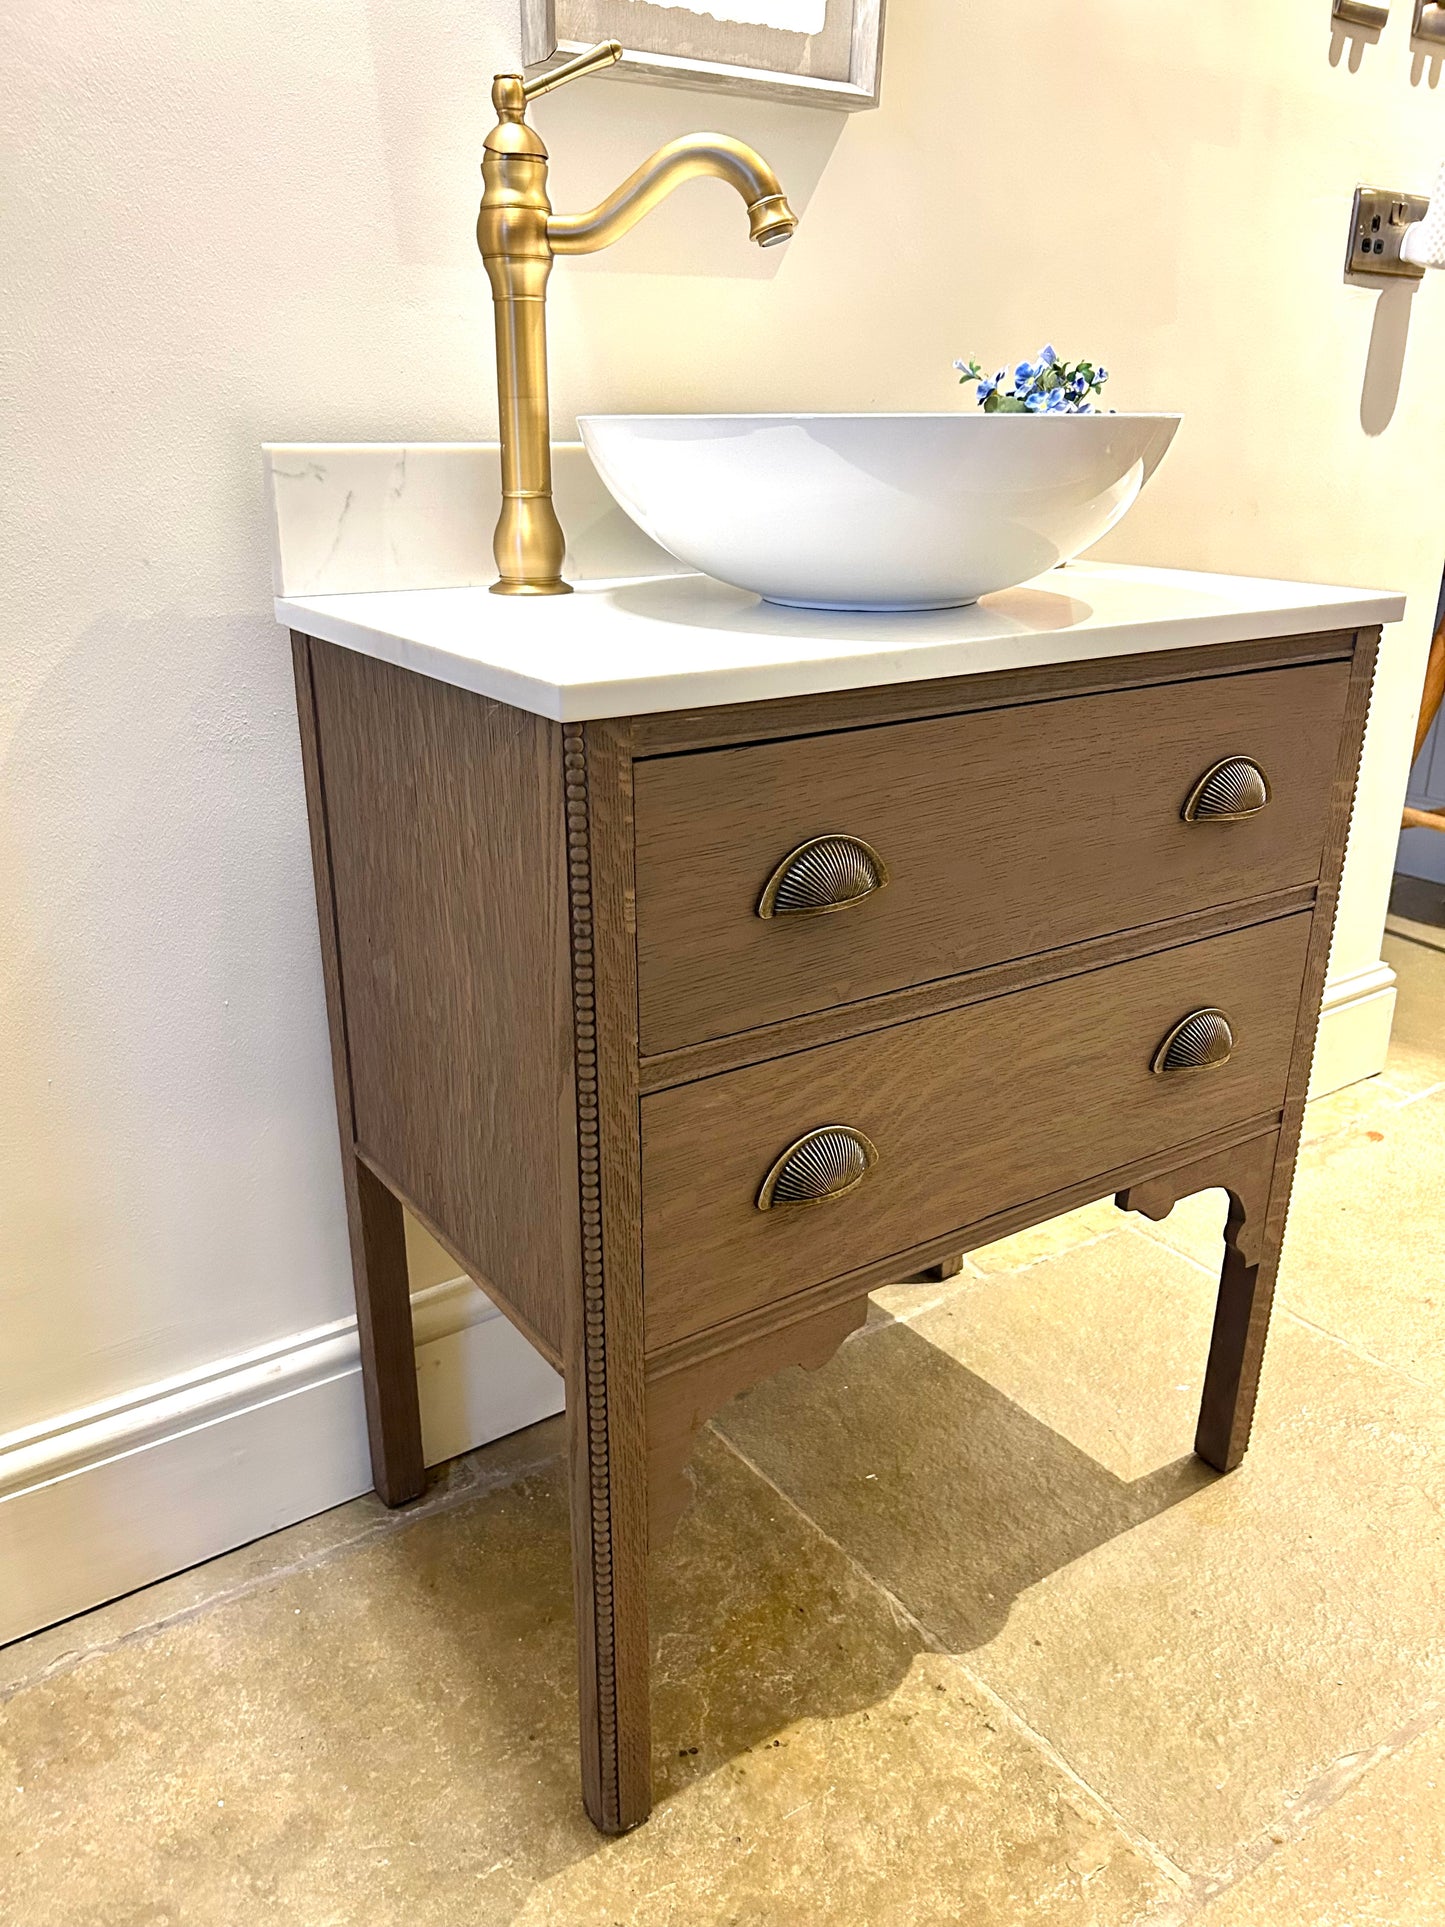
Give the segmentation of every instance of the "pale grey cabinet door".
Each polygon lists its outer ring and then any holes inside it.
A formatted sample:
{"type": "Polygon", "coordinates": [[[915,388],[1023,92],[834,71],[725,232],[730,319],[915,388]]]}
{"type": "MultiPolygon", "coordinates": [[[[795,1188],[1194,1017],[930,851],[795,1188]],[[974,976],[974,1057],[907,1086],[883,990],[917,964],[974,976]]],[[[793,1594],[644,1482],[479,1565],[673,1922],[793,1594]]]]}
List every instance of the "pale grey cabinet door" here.
{"type": "MultiPolygon", "coordinates": [[[[1445,809],[1445,709],[1441,709],[1412,770],[1406,800],[1411,807],[1436,811],[1445,809]]],[[[1396,865],[1397,872],[1445,883],[1445,833],[1424,828],[1402,830],[1396,865]]],[[[1445,583],[1443,583],[1436,619],[1437,630],[1445,612],[1445,583]]]]}

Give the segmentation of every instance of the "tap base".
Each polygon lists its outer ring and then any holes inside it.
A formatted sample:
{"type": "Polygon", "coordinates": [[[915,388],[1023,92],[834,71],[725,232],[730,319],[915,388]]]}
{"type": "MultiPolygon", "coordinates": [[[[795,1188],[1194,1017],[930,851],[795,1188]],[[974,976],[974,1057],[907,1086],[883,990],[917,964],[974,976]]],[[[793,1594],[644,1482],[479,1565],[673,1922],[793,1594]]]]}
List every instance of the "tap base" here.
{"type": "Polygon", "coordinates": [[[489,593],[496,595],[519,596],[534,596],[563,595],[573,593],[573,586],[559,578],[545,581],[511,581],[500,579],[490,585],[489,593]]]}

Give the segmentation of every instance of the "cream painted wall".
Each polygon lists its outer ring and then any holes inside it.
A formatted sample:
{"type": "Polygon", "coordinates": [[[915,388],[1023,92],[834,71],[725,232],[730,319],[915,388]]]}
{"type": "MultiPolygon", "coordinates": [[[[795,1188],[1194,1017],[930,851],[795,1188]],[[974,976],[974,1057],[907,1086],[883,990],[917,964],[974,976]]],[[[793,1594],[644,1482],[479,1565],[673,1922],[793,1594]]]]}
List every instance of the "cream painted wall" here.
{"type": "MultiPolygon", "coordinates": [[[[0,1432],[345,1315],[349,1288],[287,648],[270,618],[257,443],[273,439],[477,437],[493,430],[488,305],[471,235],[490,73],[514,57],[516,0],[210,0],[24,5],[7,9],[5,249],[12,302],[0,816],[0,1432]]],[[[1425,186],[1445,141],[1445,95],[1411,84],[1402,18],[1353,72],[1328,64],[1327,0],[1191,7],[1126,0],[1017,9],[893,0],[881,111],[849,117],[598,80],[541,104],[559,206],[595,199],[659,138],[716,119],[764,148],[806,216],[790,249],[758,256],[724,190],[694,186],[609,256],[562,264],[553,282],[556,423],[587,407],[952,407],[954,354],[997,361],[1049,338],[1112,364],[1117,405],[1185,409],[1178,447],[1108,552],[1142,560],[1399,586],[1413,597],[1410,625],[1390,642],[1336,963],[1347,972],[1375,961],[1407,734],[1445,537],[1445,276],[1416,299],[1394,419],[1360,424],[1377,298],[1339,284],[1345,220],[1356,179],[1425,186]]]]}
{"type": "MultiPolygon", "coordinates": [[[[1406,9],[1350,72],[1348,50],[1332,65],[1329,0],[1233,0],[1209,9],[1108,0],[1087,9],[1045,0],[1022,21],[1014,8],[894,3],[889,12],[882,109],[837,123],[758,102],[728,103],[727,126],[759,143],[803,208],[804,222],[789,248],[750,261],[726,195],[680,197],[616,251],[567,265],[553,280],[554,406],[560,420],[584,407],[945,408],[957,401],[950,361],[975,352],[989,368],[1052,340],[1111,366],[1113,406],[1182,409],[1187,419],[1164,467],[1101,557],[1402,588],[1412,603],[1380,673],[1331,976],[1347,980],[1376,964],[1428,631],[1445,557],[1445,274],[1385,297],[1340,281],[1352,191],[1362,179],[1428,192],[1445,142],[1445,85],[1412,84],[1406,9]]],[[[554,199],[565,208],[586,201],[650,141],[695,125],[700,103],[612,80],[548,98],[536,116],[554,148],[554,199]]]]}

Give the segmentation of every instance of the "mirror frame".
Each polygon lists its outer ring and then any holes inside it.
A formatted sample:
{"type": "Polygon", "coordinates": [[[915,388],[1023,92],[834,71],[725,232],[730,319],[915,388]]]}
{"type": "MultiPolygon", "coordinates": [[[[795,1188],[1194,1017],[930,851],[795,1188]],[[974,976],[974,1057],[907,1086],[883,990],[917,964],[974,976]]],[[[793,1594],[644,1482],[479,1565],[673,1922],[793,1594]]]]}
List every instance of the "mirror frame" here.
{"type": "MultiPolygon", "coordinates": [[[[851,0],[853,15],[850,71],[847,81],[826,80],[750,67],[629,51],[613,71],[631,78],[698,89],[792,101],[853,111],[875,107],[879,104],[885,0],[851,0]]],[[[583,50],[584,43],[557,37],[555,0],[520,0],[524,65],[547,68],[583,50]]]]}

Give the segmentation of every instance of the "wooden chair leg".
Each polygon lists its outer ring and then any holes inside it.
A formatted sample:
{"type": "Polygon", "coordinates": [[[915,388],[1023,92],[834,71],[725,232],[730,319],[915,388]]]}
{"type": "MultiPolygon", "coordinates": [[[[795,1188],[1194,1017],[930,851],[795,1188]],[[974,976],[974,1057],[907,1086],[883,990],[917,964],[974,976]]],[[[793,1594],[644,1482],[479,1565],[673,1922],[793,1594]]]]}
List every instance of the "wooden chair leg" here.
{"type": "Polygon", "coordinates": [[[1158,1221],[1182,1198],[1205,1189],[1223,1187],[1229,1196],[1223,1267],[1195,1442],[1196,1454],[1223,1473],[1237,1468],[1245,1453],[1251,1430],[1272,1303],[1283,1209],[1273,1210],[1276,1188],[1282,1182],[1287,1200],[1289,1172],[1277,1173],[1279,1135],[1271,1132],[1120,1192],[1116,1203],[1158,1221]]]}
{"type": "Polygon", "coordinates": [[[388,1506],[399,1506],[422,1495],[425,1477],[402,1205],[356,1155],[344,1153],[350,1168],[346,1190],[367,1421],[375,1489],[388,1506]]]}

